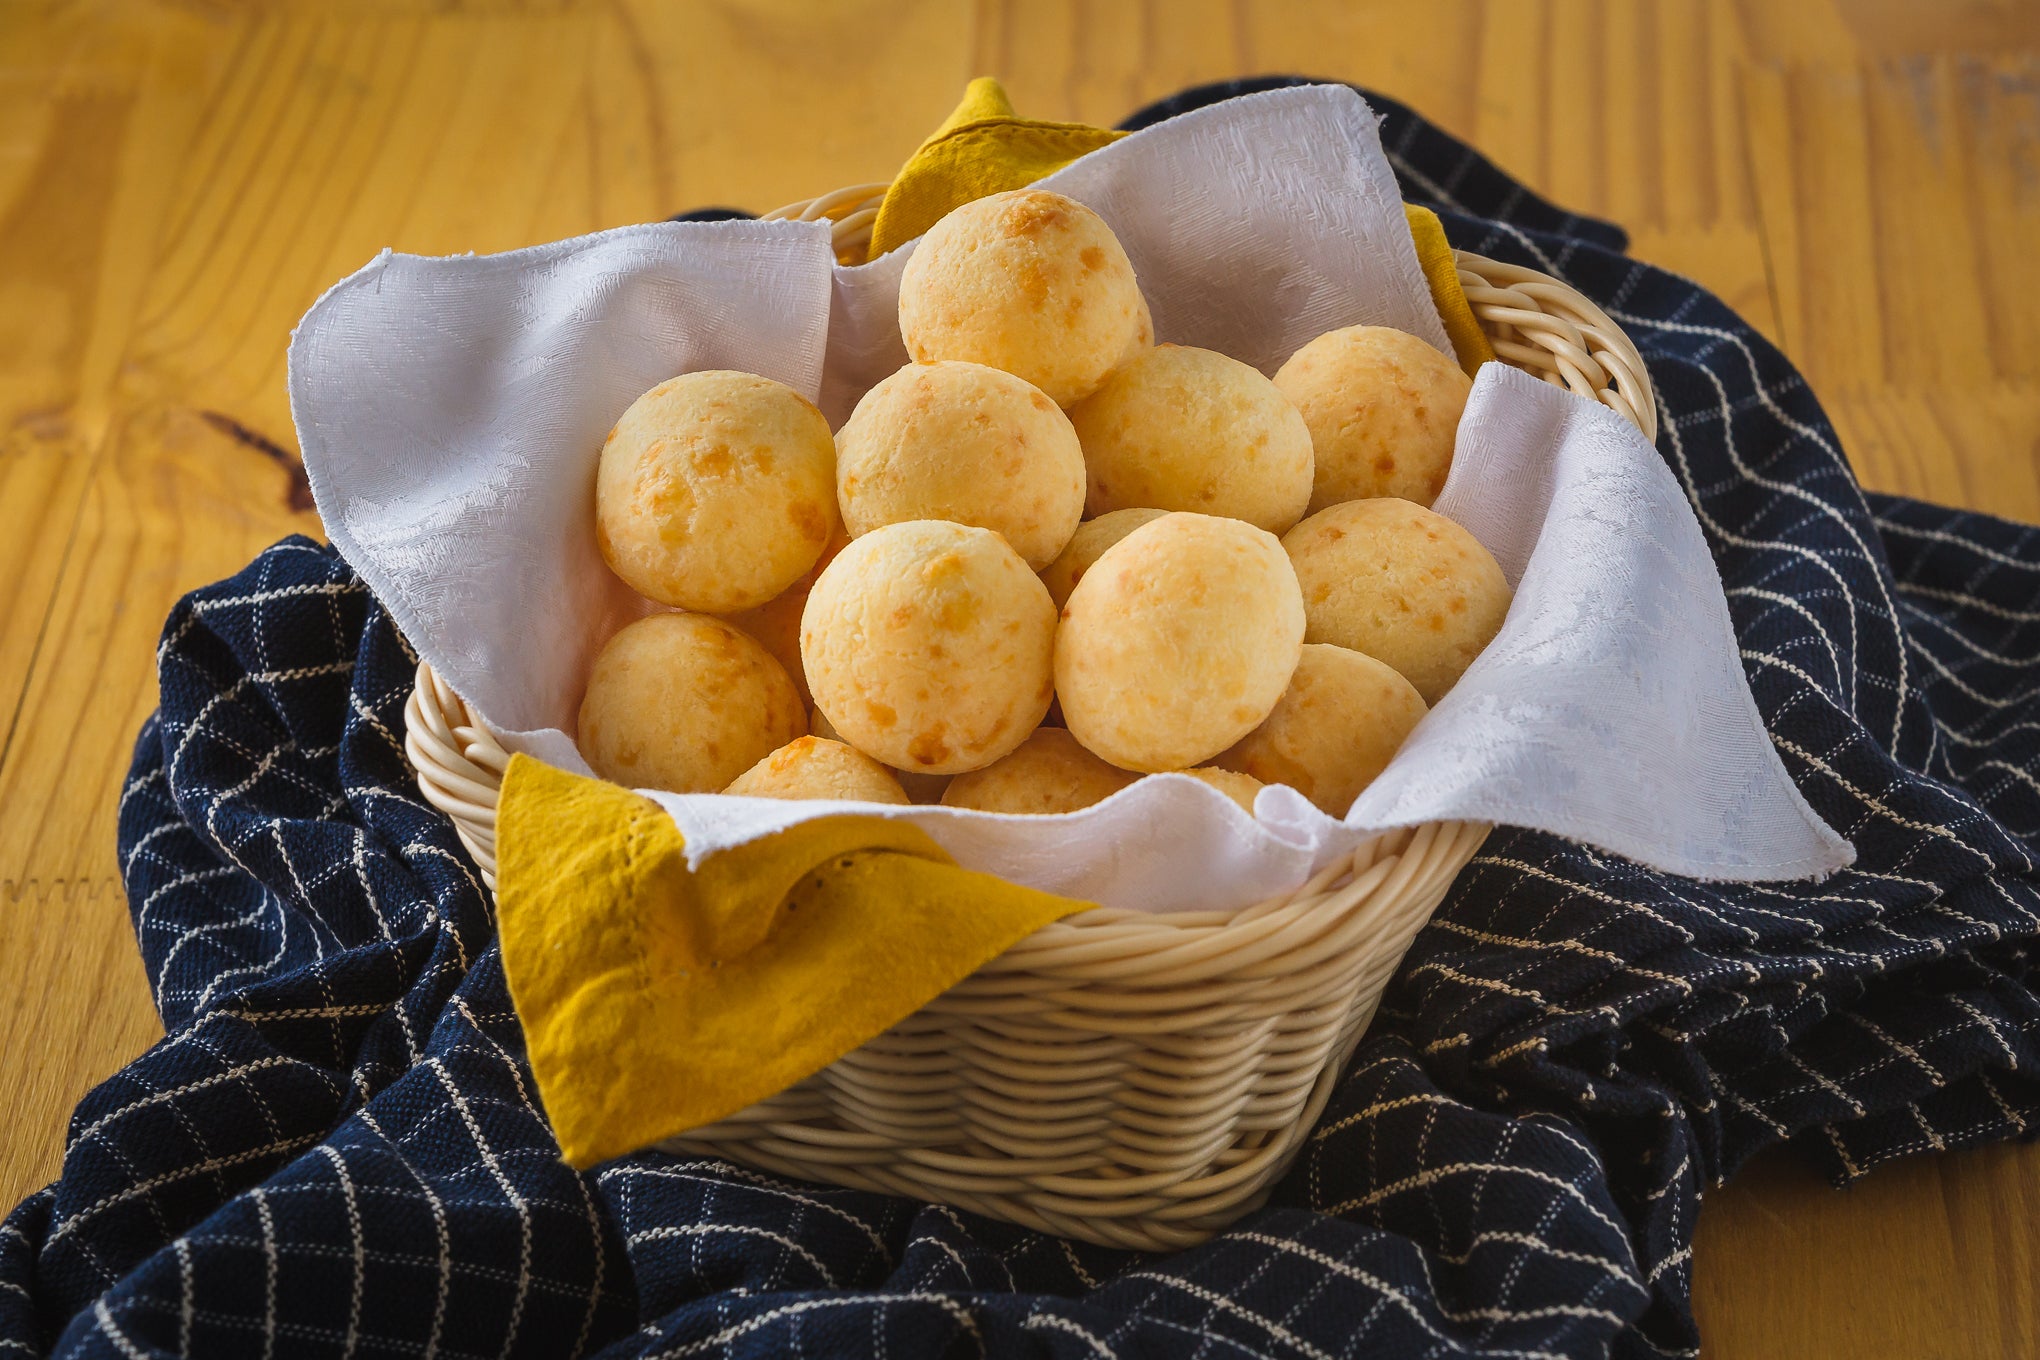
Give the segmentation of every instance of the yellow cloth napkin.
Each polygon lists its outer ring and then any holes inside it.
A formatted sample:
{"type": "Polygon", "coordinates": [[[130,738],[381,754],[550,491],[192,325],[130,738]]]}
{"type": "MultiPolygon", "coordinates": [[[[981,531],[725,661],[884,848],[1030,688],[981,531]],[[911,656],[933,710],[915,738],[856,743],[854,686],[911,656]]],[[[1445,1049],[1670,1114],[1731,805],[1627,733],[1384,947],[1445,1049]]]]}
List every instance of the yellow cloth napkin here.
{"type": "Polygon", "coordinates": [[[870,257],[875,258],[919,236],[951,210],[975,199],[1031,184],[1088,153],[1129,134],[1085,125],[1022,120],[998,80],[980,77],[971,81],[959,106],[910,158],[885,194],[871,234],[870,257]]]}
{"type": "Polygon", "coordinates": [[[1416,248],[1418,259],[1460,365],[1469,376],[1474,376],[1481,365],[1496,358],[1492,345],[1471,309],[1458,276],[1456,260],[1438,217],[1430,209],[1406,203],[1404,209],[1416,248]]]}
{"type": "MultiPolygon", "coordinates": [[[[1078,124],[1031,121],[1020,118],[999,81],[983,77],[971,81],[959,106],[902,168],[882,201],[871,235],[870,259],[918,237],[949,211],[977,198],[1029,185],[1084,155],[1130,134],[1078,124]]],[[[1450,245],[1434,212],[1418,206],[1404,205],[1419,260],[1461,367],[1470,375],[1496,355],[1464,296],[1450,245]]]]}
{"type": "Polygon", "coordinates": [[[516,756],[509,766],[498,810],[498,929],[504,967],[542,1099],[568,1163],[583,1168],[730,1115],[810,1075],[899,1021],[1041,926],[1091,906],[959,868],[922,830],[880,817],[830,816],[710,857],[690,872],[680,830],[654,802],[627,790],[516,756]]]}

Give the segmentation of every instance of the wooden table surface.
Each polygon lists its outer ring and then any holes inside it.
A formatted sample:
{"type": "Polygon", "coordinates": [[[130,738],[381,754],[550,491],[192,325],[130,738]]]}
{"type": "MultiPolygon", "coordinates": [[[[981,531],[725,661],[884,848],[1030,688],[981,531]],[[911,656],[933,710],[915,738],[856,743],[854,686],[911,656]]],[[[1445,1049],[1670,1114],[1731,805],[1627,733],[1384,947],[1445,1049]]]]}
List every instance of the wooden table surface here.
{"type": "MultiPolygon", "coordinates": [[[[175,597],[230,572],[279,535],[319,528],[295,490],[283,364],[288,329],[321,290],[386,245],[412,252],[496,251],[717,203],[763,209],[838,185],[887,177],[978,72],[1003,76],[1024,112],[1105,123],[1187,83],[1268,70],[1351,78],[1409,103],[1560,202],[1626,224],[1637,256],[1683,271],[1728,299],[1802,366],[1867,485],[2040,521],[2040,5],[2024,0],[1441,0],[1428,3],[1052,0],[608,0],[604,3],[6,0],[0,7],[0,1111],[0,1201],[10,1202],[55,1174],[71,1103],[158,1036],[113,859],[115,801],[135,731],[154,703],[152,645],[175,597]]],[[[1908,1160],[1838,1194],[1781,1157],[1707,1198],[1694,1255],[1706,1352],[1723,1357],[2040,1356],[2040,1147],[1908,1160]]]]}

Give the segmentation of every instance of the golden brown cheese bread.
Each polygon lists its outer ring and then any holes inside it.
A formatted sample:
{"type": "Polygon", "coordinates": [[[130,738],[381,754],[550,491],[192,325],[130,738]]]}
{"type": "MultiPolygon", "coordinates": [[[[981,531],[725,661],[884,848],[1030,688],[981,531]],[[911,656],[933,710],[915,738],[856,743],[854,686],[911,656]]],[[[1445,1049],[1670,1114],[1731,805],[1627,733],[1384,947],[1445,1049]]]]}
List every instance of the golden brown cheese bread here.
{"type": "Polygon", "coordinates": [[[910,801],[892,772],[875,760],[840,742],[811,735],[800,737],[769,754],[739,776],[723,792],[733,795],[794,800],[831,799],[905,805],[910,801]]]}
{"type": "Polygon", "coordinates": [[[1136,345],[1147,314],[1130,261],[1107,225],[1094,211],[1064,196],[1042,189],[1021,189],[980,198],[947,214],[920,239],[901,276],[898,310],[900,329],[909,355],[917,361],[966,360],[1015,374],[1065,406],[1089,394],[1136,345]]]}
{"type": "Polygon", "coordinates": [[[984,769],[955,776],[940,800],[944,805],[1000,813],[1043,815],[1072,812],[1099,802],[1133,783],[1138,776],[1109,764],[1083,747],[1064,729],[1045,727],[1037,729],[1016,749],[984,769]]]}
{"type": "Polygon", "coordinates": [[[812,703],[800,657],[800,622],[808,594],[824,569],[850,540],[840,527],[813,566],[789,587],[764,605],[730,616],[730,621],[756,640],[781,663],[794,683],[805,708],[812,703]]]}
{"type": "Polygon", "coordinates": [[[1002,536],[988,530],[938,521],[916,521],[886,526],[853,540],[822,574],[810,594],[802,622],[802,658],[815,703],[849,744],[898,769],[945,775],[984,767],[1016,747],[1040,722],[1051,700],[1056,612],[1044,586],[1002,536]]]}
{"type": "MultiPolygon", "coordinates": [[[[938,803],[951,780],[951,776],[913,772],[887,766],[889,771],[900,785],[911,803],[926,805],[938,803]]],[[[811,708],[809,718],[810,734],[848,745],[819,708],[811,708]]]]}
{"type": "Polygon", "coordinates": [[[833,440],[821,412],[789,387],[751,374],[707,370],[675,377],[640,396],[613,427],[600,452],[596,481],[597,541],[605,560],[628,585],[654,601],[692,611],[724,615],[754,608],[781,594],[815,563],[837,528],[833,440]]]}
{"type": "Polygon", "coordinates": [[[1222,792],[1251,816],[1259,792],[1263,785],[1262,781],[1245,773],[1223,768],[1207,766],[1179,771],[1222,792]]]}
{"type": "Polygon", "coordinates": [[[1287,686],[1301,651],[1306,621],[1294,571],[1275,536],[1239,520],[1174,512],[1139,527],[1101,555],[1068,596],[1055,646],[1055,687],[1069,732],[1088,749],[1122,768],[1152,773],[1194,767],[1227,748],[1263,721],[1287,686]]]}
{"type": "Polygon", "coordinates": [[[1082,516],[1085,494],[1084,456],[1067,416],[1041,390],[1010,374],[975,363],[944,361],[907,365],[880,382],[862,398],[836,438],[837,493],[845,527],[853,538],[894,522],[939,519],[990,529],[1003,535],[1032,569],[1047,567],[1067,545],[1082,516]]]}
{"type": "Polygon", "coordinates": [[[1501,628],[1512,594],[1498,563],[1471,533],[1443,515],[1399,498],[1349,501],[1320,511],[1296,526],[1282,540],[1302,589],[1310,642],[1330,643],[1372,656],[1402,673],[1429,705],[1435,705],[1501,628]]]}
{"type": "Polygon", "coordinates": [[[1289,686],[1265,721],[1215,762],[1266,783],[1290,785],[1330,816],[1343,818],[1361,792],[1384,769],[1428,708],[1408,679],[1389,666],[1365,654],[1329,644],[1307,643],[1289,686]]]}
{"type": "Polygon", "coordinates": [[[1329,332],[1301,347],[1275,374],[1273,382],[1300,412],[1311,434],[1315,464],[1310,513],[1352,499],[1395,496],[1429,507],[1443,488],[1452,463],[1458,426],[1472,383],[1456,361],[1415,336],[1387,327],[1355,326],[1329,332]]]}
{"type": "Polygon", "coordinates": [[[1080,524],[1062,553],[1040,574],[1058,611],[1063,607],[1077,582],[1103,552],[1140,526],[1169,512],[1151,508],[1133,508],[1110,512],[1080,524]]]}
{"type": "Polygon", "coordinates": [[[1114,371],[1096,392],[1072,408],[1069,415],[1081,442],[1088,475],[1087,515],[1095,516],[1136,506],[1236,518],[1280,535],[1302,518],[1310,498],[1313,474],[1312,438],[1303,418],[1268,378],[1249,366],[1211,350],[1161,344],[1114,371]]]}
{"type": "Polygon", "coordinates": [[[653,788],[682,793],[717,792],[762,757],[804,733],[807,719],[794,686],[783,668],[760,644],[727,622],[700,614],[662,612],[630,624],[611,638],[596,658],[580,708],[577,742],[584,757],[599,776],[635,788],[653,788]]]}

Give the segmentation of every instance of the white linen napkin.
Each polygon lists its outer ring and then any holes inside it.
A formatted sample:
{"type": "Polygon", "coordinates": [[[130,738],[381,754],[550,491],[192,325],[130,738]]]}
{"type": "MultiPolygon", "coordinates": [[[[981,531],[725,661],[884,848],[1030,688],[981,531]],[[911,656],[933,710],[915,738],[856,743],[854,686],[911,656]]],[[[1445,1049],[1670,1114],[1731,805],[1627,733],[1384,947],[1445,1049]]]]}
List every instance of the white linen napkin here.
{"type": "MultiPolygon", "coordinates": [[[[912,244],[864,267],[836,267],[823,224],[732,223],[637,226],[493,257],[434,259],[385,253],[315,303],[293,336],[289,385],[305,465],[329,533],[420,652],[517,750],[586,773],[570,735],[588,663],[615,628],[651,609],[606,571],[593,538],[593,470],[604,432],[639,393],[674,373],[721,366],[765,374],[809,394],[838,422],[864,389],[906,360],[894,318],[898,279],[912,244]]],[[[1440,510],[1465,524],[1498,556],[1518,593],[1502,632],[1342,821],[1282,787],[1263,792],[1252,818],[1215,790],[1185,777],[1152,777],[1094,807],[1060,817],[1015,817],[936,807],[859,809],[916,821],[965,865],[1049,890],[1132,909],[1232,908],[1291,888],[1369,834],[1429,820],[1472,819],[1547,829],[1674,872],[1721,879],[1783,879],[1833,872],[1854,852],[1804,804],[1765,735],[1743,676],[1722,590],[1689,504],[1655,450],[1615,414],[1496,364],[1477,380],[1440,510]]],[[[1235,99],[1159,125],[1082,159],[1046,182],[1100,211],[1127,247],[1163,338],[1220,350],[1270,371],[1309,338],[1345,324],[1395,325],[1451,352],[1416,259],[1372,113],[1348,89],[1316,86],[1235,99]]],[[[846,805],[658,793],[697,859],[846,805]]]]}

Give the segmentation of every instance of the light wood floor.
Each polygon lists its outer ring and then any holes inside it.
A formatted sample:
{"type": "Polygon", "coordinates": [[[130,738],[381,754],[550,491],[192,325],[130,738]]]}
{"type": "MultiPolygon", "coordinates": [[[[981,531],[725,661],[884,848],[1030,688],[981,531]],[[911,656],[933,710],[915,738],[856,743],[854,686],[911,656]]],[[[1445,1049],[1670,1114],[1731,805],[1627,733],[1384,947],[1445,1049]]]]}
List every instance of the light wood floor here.
{"type": "MultiPolygon", "coordinates": [[[[134,732],[153,704],[152,647],[169,604],[290,530],[317,530],[292,493],[283,353],[290,325],[322,289],[386,245],[413,252],[495,251],[719,202],[756,209],[891,172],[976,72],[1002,75],[1026,112],[1106,123],[1183,84],[1242,73],[1294,70],[1357,80],[1412,104],[1566,205],[1620,219],[1640,256],[1689,274],[1732,301],[1806,370],[1868,485],[2040,521],[2040,4],[2001,0],[1434,0],[1424,3],[1041,0],[716,0],[511,1],[0,3],[0,1111],[0,1200],[10,1201],[55,1174],[69,1106],[158,1034],[114,873],[115,798],[134,732]]],[[[1720,1357],[2040,1356],[2040,1150],[2027,1146],[1897,1164],[1838,1195],[1781,1158],[1708,1199],[1695,1250],[1706,1351],[1720,1357]]]]}

